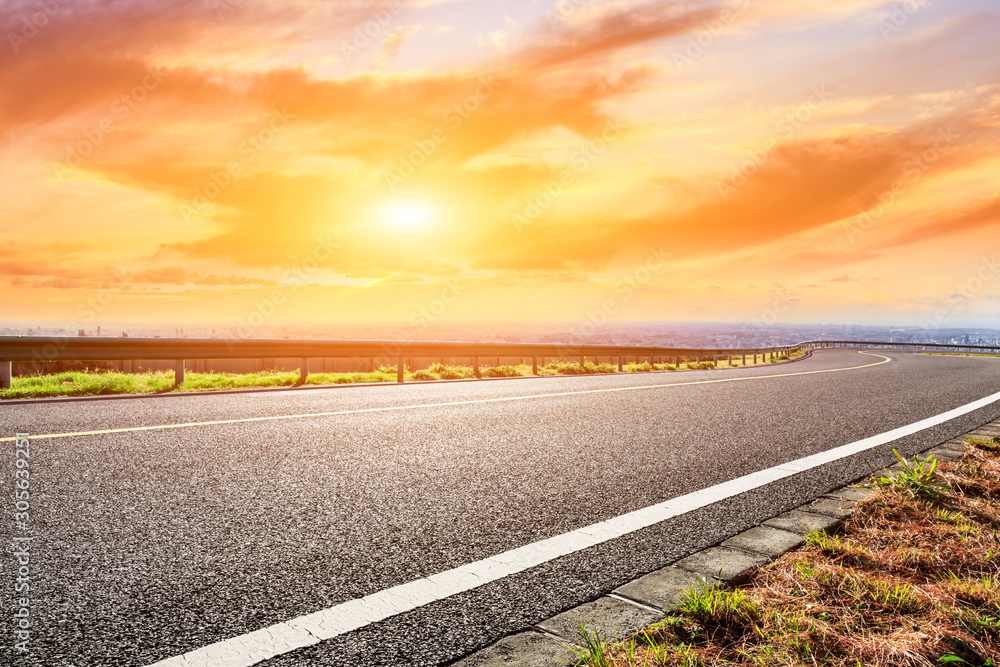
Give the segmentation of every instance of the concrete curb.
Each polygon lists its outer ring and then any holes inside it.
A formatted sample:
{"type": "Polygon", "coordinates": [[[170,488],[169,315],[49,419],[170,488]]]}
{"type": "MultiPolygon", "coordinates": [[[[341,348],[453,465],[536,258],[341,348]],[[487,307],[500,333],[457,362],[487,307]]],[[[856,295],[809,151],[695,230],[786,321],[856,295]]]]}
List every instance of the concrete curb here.
{"type": "MultiPolygon", "coordinates": [[[[797,508],[769,519],[714,546],[692,554],[666,567],[634,580],[595,600],[565,611],[451,664],[455,667],[553,667],[558,664],[574,664],[576,657],[567,646],[575,646],[580,625],[604,638],[623,639],[662,619],[665,611],[678,603],[683,593],[697,585],[719,587],[734,586],[746,582],[757,568],[802,545],[806,534],[816,530],[834,531],[852,514],[857,503],[871,496],[873,489],[860,483],[839,488],[797,508]]],[[[1000,420],[995,420],[964,435],[927,450],[923,457],[935,456],[943,463],[960,458],[966,451],[965,438],[1000,436],[1000,420]]],[[[903,469],[897,464],[872,473],[886,476],[895,475],[903,469]]]]}

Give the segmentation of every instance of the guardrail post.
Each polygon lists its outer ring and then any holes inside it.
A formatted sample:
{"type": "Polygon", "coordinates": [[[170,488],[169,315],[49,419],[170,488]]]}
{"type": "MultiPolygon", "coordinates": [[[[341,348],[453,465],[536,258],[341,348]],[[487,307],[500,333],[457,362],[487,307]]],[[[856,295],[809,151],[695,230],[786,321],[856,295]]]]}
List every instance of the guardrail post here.
{"type": "Polygon", "coordinates": [[[300,382],[305,383],[307,376],[309,372],[309,358],[302,358],[300,368],[300,382]]]}
{"type": "Polygon", "coordinates": [[[479,375],[479,363],[478,358],[479,357],[475,356],[472,359],[472,363],[474,374],[477,378],[479,375]]]}
{"type": "Polygon", "coordinates": [[[532,357],[532,375],[538,376],[538,361],[537,357],[532,357]]]}
{"type": "Polygon", "coordinates": [[[12,385],[12,362],[4,361],[0,363],[0,389],[10,389],[12,385]]]}
{"type": "Polygon", "coordinates": [[[620,354],[617,358],[617,364],[618,372],[623,372],[623,358],[620,354]]]}
{"type": "Polygon", "coordinates": [[[404,383],[404,358],[400,356],[397,360],[397,383],[404,383]]]}
{"type": "Polygon", "coordinates": [[[580,358],[579,356],[579,365],[581,368],[585,367],[585,357],[581,356],[580,358]]]}
{"type": "Polygon", "coordinates": [[[181,385],[184,381],[184,377],[185,363],[183,359],[175,361],[175,386],[181,385]]]}

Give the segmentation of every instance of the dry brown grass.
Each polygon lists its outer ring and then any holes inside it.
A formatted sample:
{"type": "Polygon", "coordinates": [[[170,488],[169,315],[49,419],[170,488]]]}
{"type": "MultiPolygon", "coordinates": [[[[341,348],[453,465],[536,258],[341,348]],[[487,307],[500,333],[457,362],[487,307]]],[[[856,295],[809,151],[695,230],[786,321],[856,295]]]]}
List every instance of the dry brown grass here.
{"type": "Polygon", "coordinates": [[[937,497],[890,486],[879,487],[870,499],[861,503],[838,535],[812,534],[804,547],[762,568],[748,584],[736,590],[694,591],[661,623],[623,642],[608,645],[592,642],[580,664],[601,667],[736,665],[861,667],[878,666],[930,666],[944,663],[1000,666],[1000,440],[970,440],[970,452],[960,460],[939,466],[933,481],[944,488],[937,497]]]}

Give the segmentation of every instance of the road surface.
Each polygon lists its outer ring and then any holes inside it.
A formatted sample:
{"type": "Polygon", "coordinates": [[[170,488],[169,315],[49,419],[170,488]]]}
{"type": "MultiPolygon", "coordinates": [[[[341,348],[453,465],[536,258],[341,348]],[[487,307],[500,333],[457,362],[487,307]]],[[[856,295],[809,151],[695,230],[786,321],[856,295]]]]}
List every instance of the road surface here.
{"type": "MultiPolygon", "coordinates": [[[[1000,392],[1000,360],[825,349],[798,363],[742,370],[573,377],[252,393],[0,405],[0,425],[4,542],[30,534],[31,627],[28,654],[16,652],[11,596],[19,565],[12,554],[4,558],[0,664],[52,666],[186,664],[177,656],[510,551],[690,493],[926,419],[1000,392]],[[26,531],[14,525],[15,434],[30,432],[31,523],[26,531]]],[[[765,520],[890,462],[892,445],[908,453],[928,448],[1000,416],[996,402],[871,451],[818,467],[438,600],[262,662],[267,667],[309,665],[441,665],[765,520]]]]}

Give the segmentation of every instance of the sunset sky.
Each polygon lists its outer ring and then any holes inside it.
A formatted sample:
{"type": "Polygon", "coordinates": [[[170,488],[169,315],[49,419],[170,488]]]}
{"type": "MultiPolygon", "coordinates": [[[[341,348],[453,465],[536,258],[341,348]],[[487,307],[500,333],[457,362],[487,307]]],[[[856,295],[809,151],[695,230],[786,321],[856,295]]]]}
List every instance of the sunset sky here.
{"type": "Polygon", "coordinates": [[[781,322],[975,323],[1000,327],[1000,5],[994,0],[756,0],[664,2],[621,0],[394,0],[14,1],[0,1],[0,321],[74,322],[100,298],[100,321],[233,323],[264,304],[270,324],[353,321],[407,322],[422,306],[449,295],[439,321],[573,321],[606,307],[612,320],[753,321],[778,303],[781,322]]]}

